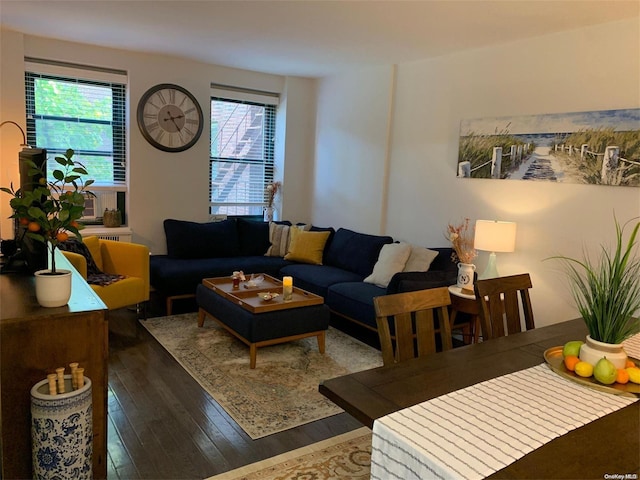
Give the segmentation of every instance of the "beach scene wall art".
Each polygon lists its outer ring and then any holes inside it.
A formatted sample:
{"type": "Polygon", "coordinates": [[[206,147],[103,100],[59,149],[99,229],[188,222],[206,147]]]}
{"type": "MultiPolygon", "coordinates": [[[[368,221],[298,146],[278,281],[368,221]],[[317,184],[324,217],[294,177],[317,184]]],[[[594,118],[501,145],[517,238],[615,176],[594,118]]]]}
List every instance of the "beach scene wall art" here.
{"type": "Polygon", "coordinates": [[[457,177],[464,178],[506,179],[635,187],[640,187],[640,108],[611,110],[470,119],[461,120],[457,177]]]}

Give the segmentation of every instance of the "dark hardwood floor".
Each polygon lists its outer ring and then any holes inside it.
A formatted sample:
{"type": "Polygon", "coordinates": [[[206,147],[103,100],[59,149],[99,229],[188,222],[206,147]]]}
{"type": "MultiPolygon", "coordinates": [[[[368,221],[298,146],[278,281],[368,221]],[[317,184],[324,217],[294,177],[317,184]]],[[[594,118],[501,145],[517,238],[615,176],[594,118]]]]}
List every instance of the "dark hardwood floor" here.
{"type": "MultiPolygon", "coordinates": [[[[147,331],[139,325],[134,310],[122,309],[109,313],[109,334],[108,451],[108,479],[201,479],[261,460],[359,428],[361,424],[346,413],[337,415],[253,441],[147,331]]],[[[156,316],[165,314],[160,302],[151,300],[148,316],[156,316]]],[[[195,311],[195,305],[187,301],[175,306],[177,311],[195,311]]],[[[374,345],[378,338],[366,332],[360,332],[364,341],[374,345]]],[[[345,330],[355,327],[337,325],[345,330]]]]}

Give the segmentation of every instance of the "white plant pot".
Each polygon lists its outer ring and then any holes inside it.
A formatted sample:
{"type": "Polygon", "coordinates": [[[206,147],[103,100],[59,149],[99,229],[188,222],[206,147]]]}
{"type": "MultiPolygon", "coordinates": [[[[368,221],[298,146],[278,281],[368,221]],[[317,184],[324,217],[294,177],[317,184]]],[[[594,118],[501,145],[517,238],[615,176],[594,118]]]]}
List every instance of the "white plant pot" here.
{"type": "Polygon", "coordinates": [[[71,271],[58,269],[55,275],[48,269],[44,270],[35,271],[35,281],[36,297],[39,304],[43,307],[59,307],[67,304],[71,295],[71,271]]]}
{"type": "Polygon", "coordinates": [[[579,359],[595,366],[601,358],[606,357],[617,369],[624,368],[627,359],[627,355],[623,348],[622,344],[611,344],[598,341],[593,339],[587,334],[586,341],[580,348],[579,359]]]}
{"type": "Polygon", "coordinates": [[[31,390],[31,411],[32,459],[34,478],[41,480],[67,479],[92,479],[93,445],[92,389],[90,380],[84,376],[84,386],[76,390],[72,390],[71,375],[65,375],[65,394],[49,395],[48,379],[36,383],[31,390]]]}

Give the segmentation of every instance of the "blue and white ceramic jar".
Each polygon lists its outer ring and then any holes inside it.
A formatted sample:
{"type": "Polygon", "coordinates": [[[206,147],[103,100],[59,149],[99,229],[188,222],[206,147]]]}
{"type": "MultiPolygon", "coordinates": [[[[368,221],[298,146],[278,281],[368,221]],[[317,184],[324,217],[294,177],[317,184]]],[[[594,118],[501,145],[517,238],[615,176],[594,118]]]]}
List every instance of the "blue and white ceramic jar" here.
{"type": "Polygon", "coordinates": [[[65,375],[65,394],[49,395],[48,380],[44,380],[35,384],[31,390],[31,418],[33,478],[46,480],[63,478],[92,479],[93,428],[91,380],[84,376],[84,386],[76,390],[72,390],[71,375],[65,375]]]}

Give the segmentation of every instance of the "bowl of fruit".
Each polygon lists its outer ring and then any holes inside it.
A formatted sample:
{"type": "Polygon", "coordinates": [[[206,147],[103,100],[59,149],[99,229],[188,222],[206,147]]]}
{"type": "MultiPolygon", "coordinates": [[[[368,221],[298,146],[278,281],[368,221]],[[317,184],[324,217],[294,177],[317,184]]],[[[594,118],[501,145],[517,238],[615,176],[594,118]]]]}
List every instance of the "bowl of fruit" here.
{"type": "Polygon", "coordinates": [[[561,375],[572,380],[600,390],[608,391],[612,393],[634,396],[640,396],[640,362],[629,357],[624,368],[617,368],[606,357],[601,359],[594,365],[580,360],[579,354],[583,341],[571,341],[562,346],[553,347],[545,351],[544,356],[545,360],[552,370],[561,375]]]}

